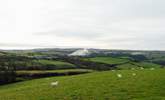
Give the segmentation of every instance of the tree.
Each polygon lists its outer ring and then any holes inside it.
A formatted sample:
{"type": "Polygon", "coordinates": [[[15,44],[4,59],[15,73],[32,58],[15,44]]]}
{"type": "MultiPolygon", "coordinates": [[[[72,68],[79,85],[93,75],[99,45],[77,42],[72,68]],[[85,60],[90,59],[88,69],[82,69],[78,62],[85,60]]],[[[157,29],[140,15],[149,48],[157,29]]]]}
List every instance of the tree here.
{"type": "Polygon", "coordinates": [[[14,64],[5,62],[0,62],[0,84],[5,84],[13,82],[17,81],[16,80],[16,75],[15,68],[14,64]]]}

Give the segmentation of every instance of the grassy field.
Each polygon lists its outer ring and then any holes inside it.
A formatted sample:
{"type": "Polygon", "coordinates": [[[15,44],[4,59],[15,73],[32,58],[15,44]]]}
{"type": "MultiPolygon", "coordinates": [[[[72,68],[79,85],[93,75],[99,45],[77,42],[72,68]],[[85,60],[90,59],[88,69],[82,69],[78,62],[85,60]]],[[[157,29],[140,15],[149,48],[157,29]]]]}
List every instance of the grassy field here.
{"type": "Polygon", "coordinates": [[[44,65],[51,65],[64,66],[73,66],[75,65],[65,62],[61,61],[47,60],[35,60],[35,61],[40,63],[44,65]]]}
{"type": "Polygon", "coordinates": [[[134,69],[132,68],[137,69],[141,68],[137,66],[129,63],[124,64],[120,65],[119,65],[116,67],[123,70],[124,68],[124,70],[127,69],[134,69]]]}
{"type": "MultiPolygon", "coordinates": [[[[50,70],[61,69],[73,69],[77,68],[76,66],[70,63],[62,61],[52,60],[35,60],[32,59],[28,60],[15,60],[13,61],[15,66],[16,66],[16,69],[19,70],[47,70],[52,69],[50,70]]],[[[11,61],[10,63],[12,63],[11,61]]]]}
{"type": "Polygon", "coordinates": [[[160,68],[161,66],[157,64],[146,62],[138,62],[140,63],[133,62],[129,62],[129,63],[118,65],[117,68],[122,69],[133,69],[131,68],[137,69],[141,69],[141,67],[146,68],[160,68]]]}
{"type": "Polygon", "coordinates": [[[140,62],[138,63],[133,63],[136,65],[140,66],[144,68],[160,68],[162,66],[157,64],[146,62],[140,62]]]}
{"type": "Polygon", "coordinates": [[[117,64],[124,63],[130,61],[128,59],[120,58],[104,57],[96,57],[92,58],[87,59],[94,62],[98,62],[110,64],[117,64]]]}
{"type": "Polygon", "coordinates": [[[165,76],[165,69],[158,69],[152,70],[147,69],[143,70],[127,70],[113,71],[95,72],[87,74],[79,75],[75,76],[55,77],[39,79],[12,84],[8,85],[0,86],[0,100],[165,100],[165,76]],[[55,82],[56,80],[60,83],[56,86],[50,86],[51,82],[55,82]],[[117,77],[117,74],[121,74],[122,76],[121,78],[117,77]],[[131,74],[136,73],[135,77],[131,74]]]}
{"type": "Polygon", "coordinates": [[[133,69],[131,68],[139,69],[140,67],[147,68],[159,68],[162,66],[160,65],[148,62],[134,62],[129,60],[129,58],[119,58],[105,57],[93,57],[95,58],[91,58],[87,59],[87,60],[95,62],[99,62],[109,64],[119,64],[119,65],[115,67],[118,67],[120,69],[133,69]]]}

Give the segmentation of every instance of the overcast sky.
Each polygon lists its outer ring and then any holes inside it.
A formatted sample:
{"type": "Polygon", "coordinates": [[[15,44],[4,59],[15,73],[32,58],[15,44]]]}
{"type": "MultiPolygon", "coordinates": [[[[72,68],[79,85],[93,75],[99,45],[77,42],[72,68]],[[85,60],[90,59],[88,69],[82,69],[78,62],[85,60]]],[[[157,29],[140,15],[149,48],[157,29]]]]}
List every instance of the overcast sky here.
{"type": "Polygon", "coordinates": [[[165,50],[165,0],[0,0],[0,49],[18,49],[41,48],[71,47],[97,48],[116,49],[134,49],[161,50],[165,50]]]}

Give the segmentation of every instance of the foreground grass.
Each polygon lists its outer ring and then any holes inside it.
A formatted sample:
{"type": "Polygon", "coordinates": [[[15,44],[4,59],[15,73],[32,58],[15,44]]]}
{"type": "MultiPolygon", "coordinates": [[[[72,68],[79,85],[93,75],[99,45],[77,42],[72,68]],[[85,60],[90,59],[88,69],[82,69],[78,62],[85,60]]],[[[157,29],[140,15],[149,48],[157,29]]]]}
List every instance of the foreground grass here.
{"type": "Polygon", "coordinates": [[[8,85],[2,86],[0,86],[0,100],[165,100],[165,91],[164,93],[165,87],[165,69],[161,69],[151,70],[148,69],[144,70],[128,70],[114,71],[96,72],[88,74],[74,76],[58,77],[39,79],[23,82],[8,85]],[[54,87],[51,86],[50,83],[55,81],[59,81],[59,82],[58,86],[54,87]],[[118,79],[117,74],[121,73],[123,77],[118,79]],[[136,76],[132,76],[132,73],[136,73],[136,76]]]}

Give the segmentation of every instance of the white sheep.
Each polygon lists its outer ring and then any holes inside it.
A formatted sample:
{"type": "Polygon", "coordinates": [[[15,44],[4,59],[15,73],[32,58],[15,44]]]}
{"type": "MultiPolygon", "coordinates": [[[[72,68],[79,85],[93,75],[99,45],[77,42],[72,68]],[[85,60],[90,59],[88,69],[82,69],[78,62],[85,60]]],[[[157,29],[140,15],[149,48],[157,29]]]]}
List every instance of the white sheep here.
{"type": "Polygon", "coordinates": [[[122,77],[122,74],[117,74],[117,77],[120,78],[122,77]]]}
{"type": "Polygon", "coordinates": [[[140,67],[141,70],[145,68],[141,67],[140,67]]]}
{"type": "Polygon", "coordinates": [[[132,76],[136,76],[136,73],[132,73],[132,76]]]}
{"type": "Polygon", "coordinates": [[[155,68],[150,68],[150,70],[155,70],[155,68]]]}
{"type": "Polygon", "coordinates": [[[55,82],[51,82],[51,86],[57,86],[59,82],[57,81],[55,82]]]}
{"type": "Polygon", "coordinates": [[[135,70],[135,68],[131,68],[131,70],[135,70]]]}

